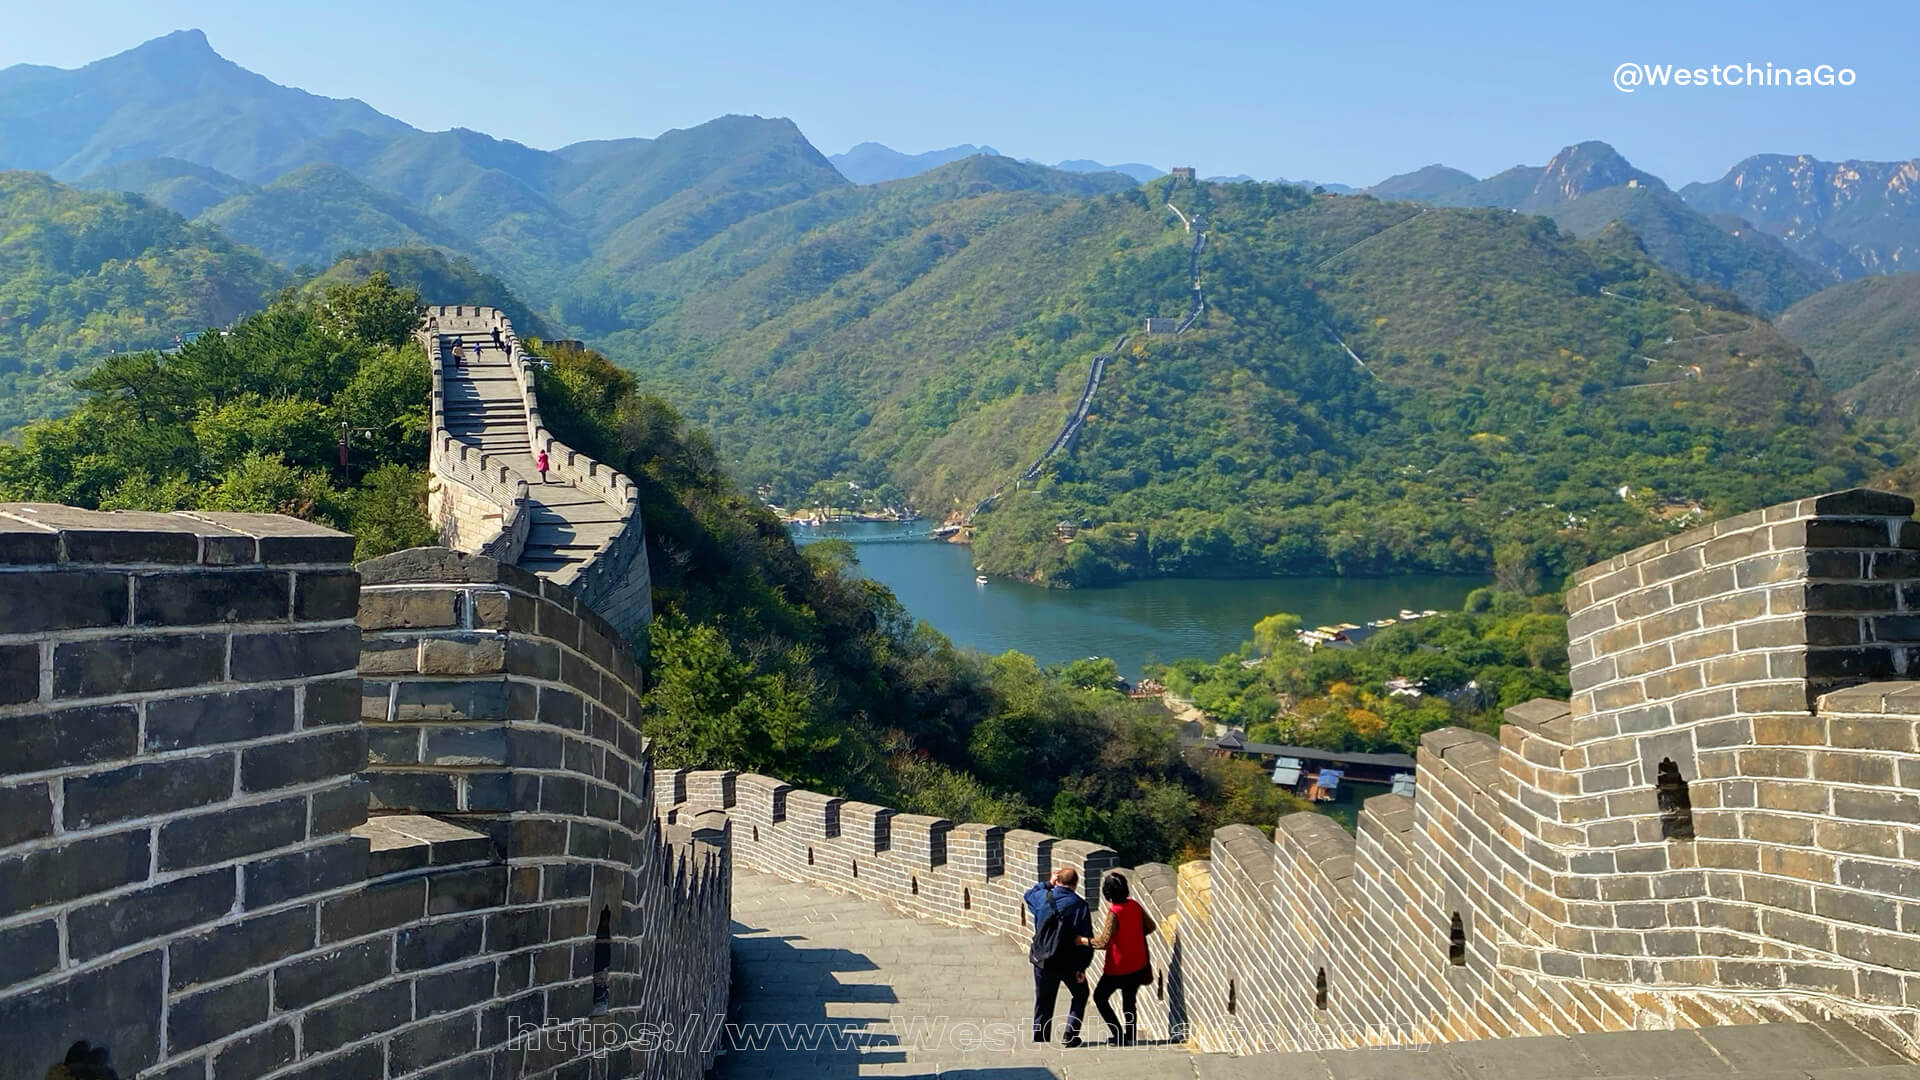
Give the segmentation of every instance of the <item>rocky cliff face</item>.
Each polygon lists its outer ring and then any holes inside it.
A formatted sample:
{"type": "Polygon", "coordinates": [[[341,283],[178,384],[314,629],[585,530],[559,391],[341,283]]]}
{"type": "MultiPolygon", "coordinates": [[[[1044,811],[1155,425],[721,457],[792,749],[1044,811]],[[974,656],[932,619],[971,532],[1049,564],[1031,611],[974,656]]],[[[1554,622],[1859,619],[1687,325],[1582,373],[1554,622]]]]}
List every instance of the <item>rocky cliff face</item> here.
{"type": "Polygon", "coordinates": [[[1737,164],[1718,181],[1688,185],[1680,194],[1690,204],[1706,213],[1735,213],[1788,242],[1797,252],[1850,278],[1920,269],[1920,159],[1886,162],[1855,161],[1827,162],[1805,155],[1756,155],[1737,164]]]}
{"type": "Polygon", "coordinates": [[[1635,168],[1611,146],[1603,142],[1589,141],[1562,148],[1543,168],[1533,190],[1520,209],[1535,210],[1567,202],[1592,192],[1608,188],[1634,186],[1665,190],[1666,185],[1656,177],[1635,168]]]}

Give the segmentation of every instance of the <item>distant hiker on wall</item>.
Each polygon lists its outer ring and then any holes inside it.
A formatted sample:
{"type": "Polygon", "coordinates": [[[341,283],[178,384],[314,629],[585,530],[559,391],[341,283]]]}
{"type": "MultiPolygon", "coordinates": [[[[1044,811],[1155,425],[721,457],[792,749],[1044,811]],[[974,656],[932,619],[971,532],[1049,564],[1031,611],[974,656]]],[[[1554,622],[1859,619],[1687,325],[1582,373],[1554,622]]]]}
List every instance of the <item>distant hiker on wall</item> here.
{"type": "Polygon", "coordinates": [[[493,344],[495,348],[503,352],[507,351],[500,328],[496,326],[492,330],[491,335],[493,344]]]}
{"type": "Polygon", "coordinates": [[[1028,955],[1034,971],[1035,991],[1033,1042],[1051,1042],[1053,1018],[1060,986],[1066,984],[1070,998],[1063,1043],[1068,1049],[1083,1045],[1079,1036],[1089,992],[1085,971],[1093,951],[1081,942],[1092,938],[1091,914],[1086,903],[1076,892],[1080,874],[1072,866],[1054,870],[1047,882],[1034,885],[1023,897],[1036,926],[1028,955]]]}
{"type": "Polygon", "coordinates": [[[452,348],[451,355],[457,371],[464,372],[466,368],[466,355],[462,342],[456,341],[452,348]]]}
{"type": "Polygon", "coordinates": [[[1112,873],[1102,878],[1101,893],[1108,903],[1108,914],[1099,934],[1091,939],[1081,939],[1081,944],[1105,951],[1102,973],[1093,993],[1094,1002],[1109,1032],[1108,1045],[1133,1045],[1137,1040],[1136,997],[1139,989],[1152,982],[1152,969],[1146,936],[1158,928],[1149,912],[1130,896],[1129,882],[1122,874],[1112,873]],[[1122,1017],[1116,1017],[1110,1000],[1117,990],[1122,996],[1122,1017]]]}
{"type": "Polygon", "coordinates": [[[547,474],[550,462],[548,452],[543,449],[537,454],[535,463],[540,476],[540,481],[543,485],[547,483],[547,474]]]}

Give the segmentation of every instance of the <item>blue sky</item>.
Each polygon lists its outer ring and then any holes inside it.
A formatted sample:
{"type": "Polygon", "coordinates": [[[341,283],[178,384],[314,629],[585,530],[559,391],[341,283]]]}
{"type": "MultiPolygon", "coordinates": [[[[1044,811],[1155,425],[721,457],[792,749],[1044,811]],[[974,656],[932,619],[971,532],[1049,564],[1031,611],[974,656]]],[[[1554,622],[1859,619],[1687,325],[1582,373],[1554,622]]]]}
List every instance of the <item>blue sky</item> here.
{"type": "Polygon", "coordinates": [[[472,0],[456,5],[331,0],[325,4],[152,0],[62,4],[0,0],[0,67],[23,61],[73,67],[178,28],[201,27],[221,54],[276,81],[332,96],[354,96],[421,128],[470,127],[546,149],[582,139],[654,134],[732,112],[791,117],[826,154],[870,138],[910,152],[973,141],[1015,156],[1196,165],[1202,172],[1367,183],[1438,160],[1484,176],[1516,163],[1542,164],[1560,145],[1591,138],[1610,142],[1637,165],[1677,184],[1715,177],[1752,152],[1810,153],[1823,158],[1903,159],[1920,156],[1920,130],[1913,109],[1920,3],[1874,1],[1825,7],[1799,2],[1515,4],[1280,3],[1222,0],[1203,6],[1123,0],[1089,3],[1002,2],[650,3],[472,0]],[[1671,87],[1621,94],[1610,83],[1615,65],[1628,61],[1702,67],[1717,63],[1852,67],[1858,78],[1851,88],[1671,87]]]}

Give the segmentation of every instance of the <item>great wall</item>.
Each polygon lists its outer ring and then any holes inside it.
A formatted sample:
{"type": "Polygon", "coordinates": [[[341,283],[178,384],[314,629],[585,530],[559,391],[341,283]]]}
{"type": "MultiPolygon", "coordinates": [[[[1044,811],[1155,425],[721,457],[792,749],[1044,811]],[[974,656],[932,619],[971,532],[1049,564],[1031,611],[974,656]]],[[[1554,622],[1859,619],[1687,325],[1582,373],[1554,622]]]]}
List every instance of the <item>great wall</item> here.
{"type": "Polygon", "coordinates": [[[1354,835],[1312,813],[1219,830],[1207,860],[1127,870],[1160,926],[1141,1027],[1159,1045],[1115,1051],[916,1047],[885,1022],[890,1013],[943,1007],[1016,1023],[1024,1013],[1025,888],[1056,866],[1078,867],[1089,898],[1118,863],[1110,849],[1033,832],[905,814],[741,773],[653,768],[629,633],[648,618],[644,543],[629,481],[554,441],[539,420],[526,353],[492,309],[434,308],[424,341],[434,364],[433,507],[447,544],[352,564],[352,537],[275,515],[101,513],[47,505],[0,504],[0,911],[0,1080],[44,1077],[81,1040],[108,1053],[119,1077],[696,1077],[716,1065],[713,1039],[595,1047],[595,1031],[684,1029],[697,1018],[818,1019],[874,1033],[855,1049],[733,1048],[716,1062],[722,1076],[933,1075],[943,1069],[1110,1076],[1913,1077],[1920,1036],[1920,681],[1920,532],[1909,499],[1865,490],[1814,497],[1712,523],[1588,569],[1569,591],[1573,700],[1518,705],[1497,737],[1448,728],[1423,739],[1415,795],[1369,799],[1354,835]],[[492,335],[511,341],[504,372],[448,364],[442,334],[492,335]],[[519,410],[445,408],[460,383],[506,375],[519,410]],[[584,545],[550,544],[583,492],[616,523],[584,545]],[[543,493],[522,470],[541,446],[564,482],[543,493]],[[541,1025],[587,1034],[573,1043],[524,1037],[541,1025]]]}
{"type": "MultiPolygon", "coordinates": [[[[1047,462],[1070,446],[1086,422],[1109,363],[1123,350],[1134,335],[1130,332],[1120,335],[1110,347],[1092,358],[1082,394],[1056,437],[1011,484],[1016,488],[1032,483],[1041,473],[1047,462]]],[[[1150,335],[1167,334],[1177,337],[1187,332],[1205,311],[1206,303],[1200,280],[1199,259],[1209,240],[1210,230],[1206,216],[1198,213],[1190,217],[1168,200],[1165,209],[1174,214],[1192,237],[1188,255],[1188,283],[1191,293],[1187,313],[1179,320],[1149,316],[1144,319],[1144,331],[1150,335]]],[[[967,524],[998,502],[1009,486],[1004,483],[977,503],[965,518],[967,524]]],[[[1178,177],[1168,184],[1167,195],[1171,195],[1178,181],[1178,177]]]]}

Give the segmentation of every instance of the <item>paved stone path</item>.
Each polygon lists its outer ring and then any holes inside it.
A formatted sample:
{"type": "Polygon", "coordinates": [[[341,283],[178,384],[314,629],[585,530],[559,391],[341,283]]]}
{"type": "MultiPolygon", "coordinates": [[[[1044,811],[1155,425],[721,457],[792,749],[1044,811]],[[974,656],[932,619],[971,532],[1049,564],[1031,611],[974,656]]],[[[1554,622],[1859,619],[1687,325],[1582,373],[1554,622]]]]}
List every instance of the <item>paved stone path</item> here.
{"type": "MultiPolygon", "coordinates": [[[[876,903],[738,867],[734,870],[734,1021],[756,1028],[768,1045],[730,1050],[715,1067],[715,1080],[881,1077],[968,1077],[977,1080],[1505,1080],[1672,1080],[1736,1076],[1764,1080],[1920,1080],[1920,1069],[1839,1024],[1773,1024],[1688,1031],[1648,1031],[1459,1043],[1422,1050],[1385,1049],[1245,1056],[1195,1055],[1173,1046],[1061,1048],[1030,1043],[1031,976],[1024,955],[1007,939],[899,916],[876,903]],[[812,1046],[799,1045],[776,1024],[844,1034],[815,1035],[812,1046]]],[[[1104,1040],[1104,1025],[1091,1011],[1085,1036],[1104,1040]]]]}
{"type": "Polygon", "coordinates": [[[441,317],[439,324],[443,357],[448,358],[443,378],[447,427],[453,437],[497,457],[529,482],[529,493],[533,506],[528,540],[518,566],[564,582],[602,544],[618,532],[622,522],[615,507],[559,479],[542,485],[530,446],[523,403],[506,354],[492,346],[486,322],[480,317],[441,317]],[[464,367],[452,362],[452,346],[463,342],[468,359],[464,367]]]}
{"type": "MultiPolygon", "coordinates": [[[[1057,1077],[1151,1080],[1194,1077],[1190,1054],[1171,1046],[1060,1048],[1030,1042],[1031,973],[1021,951],[1007,939],[904,917],[871,902],[737,867],[734,878],[736,1020],[748,1025],[823,1025],[846,1032],[847,1042],[836,1048],[828,1038],[816,1049],[731,1049],[714,1072],[717,1079],[979,1076],[984,1080],[1040,1080],[1057,1077]]],[[[1085,1037],[1104,1040],[1105,1028],[1090,1007],[1085,1037]]],[[[1063,1019],[1067,996],[1061,992],[1059,1010],[1063,1019]]]]}

